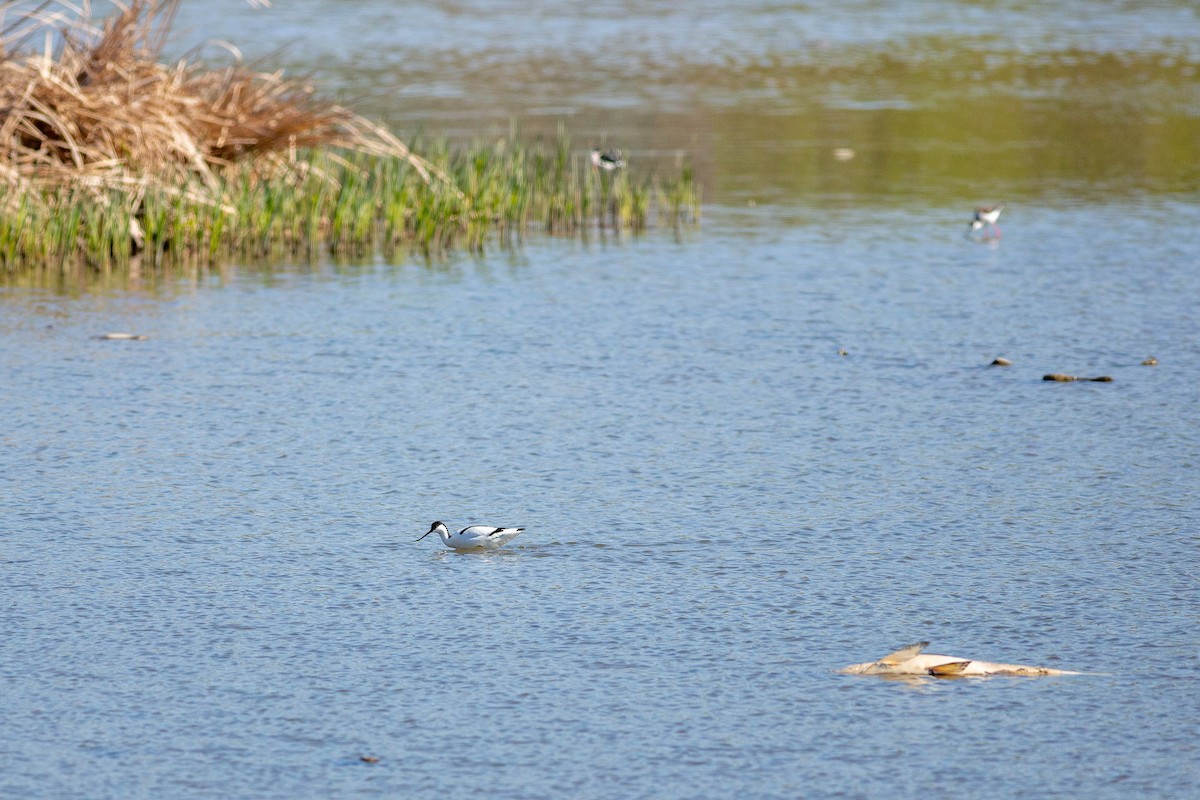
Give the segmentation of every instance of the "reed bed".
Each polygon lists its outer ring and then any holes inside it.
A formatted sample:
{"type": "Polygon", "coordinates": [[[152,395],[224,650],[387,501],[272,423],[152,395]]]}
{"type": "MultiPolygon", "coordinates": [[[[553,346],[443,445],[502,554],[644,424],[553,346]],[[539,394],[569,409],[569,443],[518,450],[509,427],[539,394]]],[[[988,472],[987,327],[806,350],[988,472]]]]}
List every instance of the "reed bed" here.
{"type": "MultiPolygon", "coordinates": [[[[179,0],[131,0],[105,20],[93,21],[86,5],[68,12],[48,2],[0,26],[0,267],[9,272],[31,268],[70,271],[82,264],[101,270],[136,260],[217,262],[227,259],[320,258],[329,253],[356,256],[414,248],[427,252],[459,247],[481,250],[494,236],[506,240],[532,230],[568,235],[601,227],[637,231],[655,223],[682,224],[698,219],[698,194],[689,165],[679,162],[670,178],[595,170],[562,130],[555,139],[526,141],[515,135],[462,147],[432,139],[411,149],[391,132],[338,105],[322,101],[304,84],[240,64],[211,71],[186,61],[163,65],[158,57],[179,0]],[[27,46],[43,33],[46,46],[33,52],[27,46]]],[[[13,0],[0,0],[0,15],[15,11],[13,0]]]]}
{"type": "Polygon", "coordinates": [[[431,145],[429,164],[444,172],[448,179],[428,182],[407,158],[351,152],[308,151],[298,155],[287,170],[263,175],[253,164],[217,171],[214,184],[194,176],[178,187],[147,183],[131,187],[67,186],[21,192],[8,201],[0,217],[0,265],[10,271],[34,267],[65,269],[81,262],[97,268],[126,265],[135,257],[163,264],[182,259],[200,261],[317,259],[330,255],[360,257],[414,250],[427,254],[454,248],[482,250],[489,241],[511,242],[531,231],[571,235],[603,228],[638,232],[650,225],[688,225],[698,218],[697,194],[686,166],[672,179],[597,174],[584,154],[569,154],[568,140],[524,142],[506,139],[455,150],[444,144],[431,145]]]}

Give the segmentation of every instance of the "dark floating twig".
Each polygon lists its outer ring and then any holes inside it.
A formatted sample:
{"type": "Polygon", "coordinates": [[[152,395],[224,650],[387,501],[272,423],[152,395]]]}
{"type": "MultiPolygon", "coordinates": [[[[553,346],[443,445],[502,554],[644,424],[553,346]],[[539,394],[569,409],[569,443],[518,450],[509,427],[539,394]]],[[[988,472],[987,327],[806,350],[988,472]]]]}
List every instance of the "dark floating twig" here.
{"type": "Polygon", "coordinates": [[[1043,376],[1043,381],[1070,382],[1113,382],[1112,376],[1080,377],[1059,373],[1051,373],[1043,376]]]}

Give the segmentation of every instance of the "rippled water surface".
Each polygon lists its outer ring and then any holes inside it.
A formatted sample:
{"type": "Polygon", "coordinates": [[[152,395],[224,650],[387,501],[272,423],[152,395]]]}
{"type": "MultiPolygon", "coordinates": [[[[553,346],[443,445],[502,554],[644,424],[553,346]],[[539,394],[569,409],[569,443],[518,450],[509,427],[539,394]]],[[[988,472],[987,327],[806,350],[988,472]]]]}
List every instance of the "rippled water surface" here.
{"type": "Polygon", "coordinates": [[[620,133],[635,162],[687,148],[714,192],[699,229],[630,239],[594,231],[583,241],[529,237],[519,249],[401,264],[238,266],[192,275],[116,275],[84,287],[16,277],[0,286],[0,793],[16,798],[663,798],[1190,797],[1200,780],[1200,636],[1200,255],[1196,185],[1195,11],[1186,5],[1059,4],[1053,13],[1016,4],[755,4],[735,16],[727,4],[580,4],[531,26],[513,3],[332,4],[277,3],[280,23],[233,2],[217,17],[185,3],[180,24],[266,49],[300,38],[300,54],[351,93],[372,80],[421,75],[391,110],[464,135],[489,131],[507,113],[534,127],[566,118],[579,137],[620,133]],[[1099,673],[1063,678],[895,682],[834,672],[922,639],[936,652],[1099,673]],[[504,551],[458,554],[420,536],[434,519],[527,527],[504,551]],[[964,237],[974,200],[1007,200],[999,243],[964,237]],[[1114,379],[1108,383],[1042,381],[1050,372],[1114,379]],[[983,73],[952,71],[958,57],[981,58],[983,73]],[[109,330],[145,334],[145,341],[98,341],[109,330]],[[1076,59],[1078,83],[1058,82],[1076,59]]]}
{"type": "MultiPolygon", "coordinates": [[[[1054,3],[860,0],[837,3],[586,0],[548,3],[469,0],[436,3],[363,0],[352,6],[330,0],[288,0],[267,11],[253,11],[241,0],[183,4],[173,53],[209,38],[233,41],[248,56],[283,62],[408,134],[445,135],[461,139],[506,134],[513,125],[529,134],[552,134],[564,124],[585,151],[590,141],[623,148],[635,163],[667,166],[682,151],[694,160],[710,201],[841,202],[863,194],[885,204],[1034,200],[1056,204],[1065,188],[1096,201],[1148,192],[1196,192],[1200,178],[1200,8],[1189,2],[1128,3],[1063,0],[1054,3]],[[857,159],[835,164],[829,152],[842,147],[857,151],[857,159]]],[[[213,59],[229,55],[214,45],[202,51],[213,59]]]]}
{"type": "Polygon", "coordinates": [[[0,437],[5,703],[0,790],[11,796],[427,796],[481,792],[491,797],[909,796],[945,789],[1005,796],[1182,797],[1195,782],[1198,495],[1196,277],[1192,249],[1171,233],[1199,222],[1194,207],[1098,209],[1094,230],[1046,208],[1015,209],[1000,247],[965,242],[960,218],[824,216],[797,225],[721,211],[682,243],[661,235],[630,243],[537,241],[520,252],[425,266],[233,272],[220,281],[73,297],[14,289],[3,295],[4,436],[0,437]],[[905,685],[832,672],[920,638],[954,654],[1102,671],[1104,676],[905,685]],[[416,538],[433,518],[528,526],[507,551],[460,555],[416,538]],[[1046,384],[1048,371],[1112,375],[1113,383],[1046,384]],[[91,339],[114,328],[148,335],[141,343],[91,339]],[[1006,369],[985,366],[997,354],[1016,362],[1006,369]]]}

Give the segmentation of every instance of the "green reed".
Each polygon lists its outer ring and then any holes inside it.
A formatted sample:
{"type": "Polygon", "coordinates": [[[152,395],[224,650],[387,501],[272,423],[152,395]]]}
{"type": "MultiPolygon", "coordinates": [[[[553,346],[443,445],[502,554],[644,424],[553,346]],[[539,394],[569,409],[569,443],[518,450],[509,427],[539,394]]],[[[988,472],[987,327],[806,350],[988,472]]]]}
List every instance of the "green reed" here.
{"type": "Polygon", "coordinates": [[[522,142],[514,136],[455,149],[444,141],[420,142],[416,148],[442,176],[427,180],[405,159],[351,153],[309,152],[285,168],[265,177],[252,167],[234,167],[221,176],[216,188],[196,182],[185,186],[98,190],[82,187],[52,190],[30,189],[0,204],[0,269],[11,272],[29,268],[62,269],[81,263],[100,270],[123,266],[136,257],[156,264],[177,261],[212,263],[233,259],[316,259],[330,255],[353,258],[411,250],[433,253],[459,248],[481,251],[493,240],[503,242],[533,232],[573,236],[602,228],[639,232],[650,225],[690,225],[698,219],[699,195],[690,167],[681,161],[666,177],[632,169],[609,173],[593,170],[586,153],[574,152],[565,134],[552,141],[522,142]]]}

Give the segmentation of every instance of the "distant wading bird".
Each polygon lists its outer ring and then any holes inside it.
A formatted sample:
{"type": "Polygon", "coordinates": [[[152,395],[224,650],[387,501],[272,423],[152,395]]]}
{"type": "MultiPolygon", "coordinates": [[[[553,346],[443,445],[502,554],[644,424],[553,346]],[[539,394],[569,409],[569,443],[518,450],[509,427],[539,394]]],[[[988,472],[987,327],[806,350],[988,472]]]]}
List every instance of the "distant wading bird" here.
{"type": "Polygon", "coordinates": [[[610,172],[626,167],[626,163],[619,150],[611,150],[602,152],[599,148],[593,148],[590,155],[591,163],[594,168],[600,169],[610,172]]]}
{"type": "Polygon", "coordinates": [[[1083,673],[1057,669],[1016,664],[989,662],[935,654],[923,654],[923,650],[928,646],[929,642],[919,642],[894,651],[876,661],[850,665],[840,670],[839,673],[891,676],[929,676],[943,678],[998,675],[1027,676],[1078,675],[1083,673]]]}
{"type": "Polygon", "coordinates": [[[467,527],[456,533],[451,533],[442,521],[434,521],[429,530],[415,541],[420,541],[431,533],[436,533],[447,547],[457,550],[483,549],[488,550],[498,549],[525,530],[519,527],[513,528],[478,525],[467,527]]]}
{"type": "Polygon", "coordinates": [[[997,205],[993,207],[977,208],[969,225],[968,236],[979,230],[984,228],[984,235],[980,238],[985,239],[993,238],[1000,239],[1001,231],[996,223],[1004,205],[997,205]]]}

